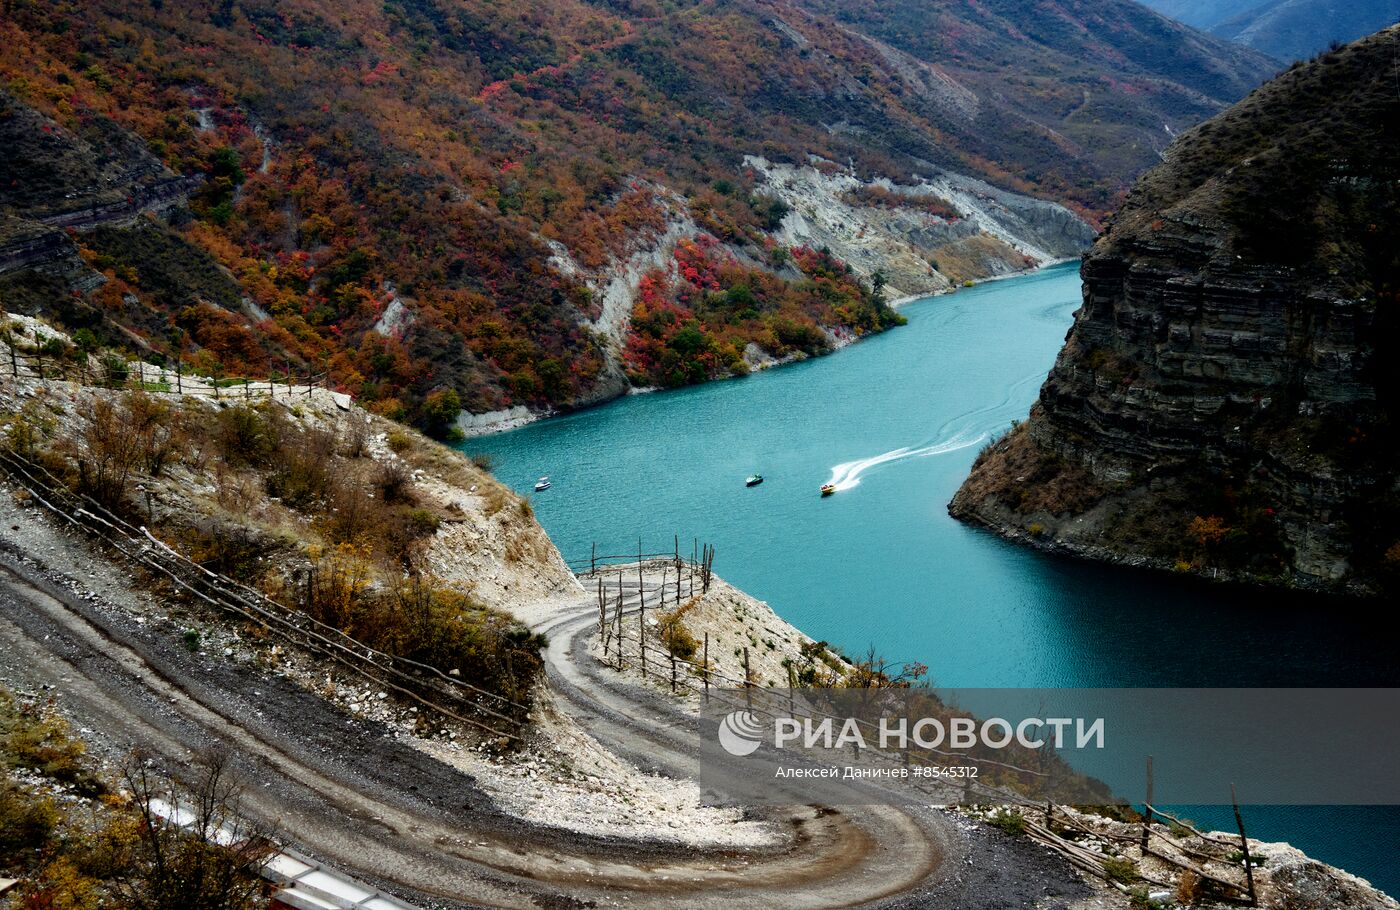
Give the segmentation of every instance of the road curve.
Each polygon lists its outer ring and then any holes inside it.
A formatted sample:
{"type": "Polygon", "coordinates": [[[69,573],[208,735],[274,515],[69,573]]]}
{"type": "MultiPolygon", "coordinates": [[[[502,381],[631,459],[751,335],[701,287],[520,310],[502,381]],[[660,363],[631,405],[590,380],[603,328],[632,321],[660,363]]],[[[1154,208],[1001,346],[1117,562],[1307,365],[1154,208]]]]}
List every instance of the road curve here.
{"type": "MultiPolygon", "coordinates": [[[[977,849],[938,813],[876,808],[850,813],[801,807],[771,813],[785,835],[779,845],[765,849],[712,851],[580,835],[525,823],[500,811],[469,777],[398,741],[380,726],[349,715],[287,680],[184,648],[177,622],[132,614],[136,606],[87,595],[73,577],[35,562],[12,539],[0,541],[0,679],[16,688],[52,688],[80,726],[98,730],[113,748],[143,747],[180,768],[197,749],[220,747],[251,782],[243,810],[305,852],[407,898],[443,906],[478,907],[602,906],[691,907],[1005,906],[1006,887],[970,889],[966,871],[977,849]],[[930,901],[950,888],[969,900],[930,901]]],[[[680,737],[687,718],[664,699],[613,678],[585,652],[594,607],[586,601],[549,622],[548,676],[560,706],[603,744],[662,773],[685,767],[680,737]]],[[[60,540],[45,559],[76,573],[100,560],[83,542],[60,540]]],[[[1017,898],[1046,894],[1039,869],[1012,882],[1017,898]]],[[[1039,855],[1019,863],[1023,872],[1045,862],[1039,855]]],[[[989,854],[981,859],[997,867],[1005,859],[989,854]]]]}

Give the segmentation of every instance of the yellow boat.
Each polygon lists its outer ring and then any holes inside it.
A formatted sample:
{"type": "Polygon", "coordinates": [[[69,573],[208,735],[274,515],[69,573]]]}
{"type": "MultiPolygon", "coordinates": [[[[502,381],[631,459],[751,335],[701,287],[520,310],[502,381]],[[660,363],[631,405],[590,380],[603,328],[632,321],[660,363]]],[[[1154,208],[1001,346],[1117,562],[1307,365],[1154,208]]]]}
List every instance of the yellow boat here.
{"type": "Polygon", "coordinates": [[[834,484],[828,483],[823,485],[820,489],[821,496],[824,497],[830,496],[836,492],[836,488],[834,484]]]}

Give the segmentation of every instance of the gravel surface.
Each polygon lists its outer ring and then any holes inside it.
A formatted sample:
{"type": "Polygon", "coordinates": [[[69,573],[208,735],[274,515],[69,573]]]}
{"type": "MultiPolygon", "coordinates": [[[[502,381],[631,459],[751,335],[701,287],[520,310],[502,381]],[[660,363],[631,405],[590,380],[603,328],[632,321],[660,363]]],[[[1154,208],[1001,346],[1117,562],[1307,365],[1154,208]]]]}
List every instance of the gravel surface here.
{"type": "MultiPolygon", "coordinates": [[[[113,761],[139,745],[178,770],[200,749],[223,748],[250,785],[244,811],[309,854],[419,903],[443,906],[826,907],[876,903],[880,906],[983,907],[1038,906],[1049,893],[1071,895],[1076,876],[1029,844],[1004,843],[938,811],[771,809],[747,817],[711,816],[710,822],[746,830],[741,843],[703,849],[681,837],[601,837],[503,811],[512,801],[429,753],[452,742],[411,745],[394,725],[349,712],[267,666],[245,648],[187,647],[189,625],[212,620],[142,595],[135,577],[82,541],[56,531],[33,509],[15,504],[14,489],[0,491],[0,680],[21,693],[52,693],[80,731],[113,761]]],[[[594,605],[586,599],[572,609],[552,610],[549,677],[557,697],[558,731],[584,730],[598,748],[630,760],[662,781],[684,776],[685,758],[672,730],[690,721],[667,697],[613,678],[587,652],[594,605]]],[[[540,764],[514,776],[557,793],[552,767],[540,764]]],[[[695,813],[714,812],[688,796],[675,809],[688,824],[695,813]]],[[[659,795],[671,800],[678,784],[657,784],[659,795]]]]}

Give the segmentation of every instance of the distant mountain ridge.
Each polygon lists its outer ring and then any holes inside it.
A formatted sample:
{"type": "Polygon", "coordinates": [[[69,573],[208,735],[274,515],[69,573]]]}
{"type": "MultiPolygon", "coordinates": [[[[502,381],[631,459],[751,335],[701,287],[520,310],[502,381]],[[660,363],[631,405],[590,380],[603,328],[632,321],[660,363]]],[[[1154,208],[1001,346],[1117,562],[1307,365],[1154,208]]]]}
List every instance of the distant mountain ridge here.
{"type": "Polygon", "coordinates": [[[1347,43],[1400,21],[1400,0],[1234,0],[1230,2],[1213,2],[1209,0],[1142,0],[1145,4],[1163,14],[1216,35],[1248,46],[1283,61],[1307,59],[1335,42],[1347,43]]]}
{"type": "Polygon", "coordinates": [[[1143,4],[1168,17],[1209,33],[1219,24],[1270,4],[1275,0],[1142,0],[1143,4]]]}

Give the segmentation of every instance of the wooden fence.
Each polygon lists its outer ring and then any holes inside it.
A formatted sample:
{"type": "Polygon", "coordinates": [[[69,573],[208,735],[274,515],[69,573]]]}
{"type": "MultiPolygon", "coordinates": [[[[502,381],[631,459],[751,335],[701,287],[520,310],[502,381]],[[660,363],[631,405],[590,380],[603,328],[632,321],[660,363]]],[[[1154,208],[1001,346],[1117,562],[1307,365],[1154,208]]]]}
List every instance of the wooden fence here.
{"type": "MultiPolygon", "coordinates": [[[[604,565],[596,559],[590,577],[595,583],[598,608],[598,630],[603,662],[618,671],[630,669],[678,694],[694,694],[733,710],[742,709],[764,718],[793,717],[844,722],[847,718],[823,711],[796,697],[797,686],[791,668],[785,691],[757,686],[750,668],[749,648],[742,648],[743,678],[733,678],[714,669],[709,660],[709,634],[705,634],[699,661],[678,657],[646,622],[647,596],[652,595],[652,609],[681,601],[683,570],[697,568],[686,560],[678,564],[674,554],[655,554],[631,565],[604,565]],[[645,568],[662,569],[662,580],[647,587],[645,568]],[[625,610],[626,594],[637,594],[636,610],[625,610]],[[635,587],[624,585],[624,578],[635,573],[635,587]],[[616,588],[608,582],[615,570],[616,588]],[[636,613],[636,631],[632,627],[631,614],[636,613]],[[679,572],[668,582],[673,565],[679,572]]],[[[1239,831],[1239,841],[1205,833],[1151,804],[1151,762],[1148,758],[1148,794],[1139,835],[1123,835],[1089,829],[1049,801],[1040,804],[1004,787],[990,788],[968,777],[962,780],[962,802],[975,798],[1017,807],[1025,823],[1025,832],[1079,869],[1100,878],[1125,894],[1130,890],[1111,861],[1120,844],[1138,844],[1142,856],[1193,874],[1222,901],[1255,906],[1257,898],[1247,836],[1236,800],[1235,816],[1239,831]],[[1202,861],[1227,861],[1233,852],[1243,856],[1244,883],[1232,881],[1204,870],[1202,861]],[[1202,839],[1203,846],[1190,846],[1172,832],[1183,830],[1202,839]],[[1154,815],[1170,820],[1170,827],[1152,823],[1154,815]],[[1105,848],[1101,851],[1085,846],[1096,839],[1105,848]]],[[[918,750],[941,761],[958,760],[1033,776],[1044,776],[1042,771],[938,749],[918,750]]],[[[858,757],[909,768],[926,762],[907,748],[894,755],[875,749],[853,749],[858,757]]],[[[1136,873],[1143,884],[1167,887],[1172,884],[1141,872],[1136,873]]],[[[857,718],[856,723],[878,739],[878,726],[857,718]]]]}
{"type": "Polygon", "coordinates": [[[528,715],[528,707],[417,661],[379,651],[308,615],[272,599],[256,589],[193,562],[144,529],[132,525],[90,497],[75,493],[44,467],[0,447],[0,463],[15,483],[24,488],[35,502],[65,522],[114,549],[129,562],[163,578],[190,597],[256,625],[281,641],[324,659],[439,714],[505,740],[518,740],[516,730],[528,715]]]}
{"type": "Polygon", "coordinates": [[[679,538],[675,535],[673,551],[661,553],[645,553],[640,538],[637,552],[628,554],[599,554],[597,544],[593,543],[590,558],[570,560],[566,563],[575,574],[582,578],[594,578],[611,568],[627,565],[646,566],[651,568],[670,566],[676,572],[677,598],[682,574],[688,578],[692,594],[695,580],[699,579],[702,593],[707,593],[712,580],[715,549],[713,545],[701,543],[697,538],[693,540],[692,551],[688,558],[682,555],[679,538]]]}
{"type": "Polygon", "coordinates": [[[260,379],[245,377],[213,377],[185,372],[179,360],[173,368],[137,361],[128,362],[113,355],[105,359],[81,354],[77,359],[43,354],[42,350],[21,351],[18,344],[0,338],[0,378],[45,381],[68,381],[114,389],[142,390],[154,394],[170,393],[217,400],[240,400],[267,399],[293,401],[311,397],[317,389],[331,390],[329,374],[325,372],[298,376],[287,369],[279,377],[260,379]]]}

